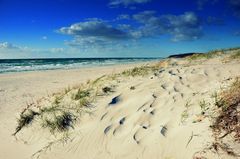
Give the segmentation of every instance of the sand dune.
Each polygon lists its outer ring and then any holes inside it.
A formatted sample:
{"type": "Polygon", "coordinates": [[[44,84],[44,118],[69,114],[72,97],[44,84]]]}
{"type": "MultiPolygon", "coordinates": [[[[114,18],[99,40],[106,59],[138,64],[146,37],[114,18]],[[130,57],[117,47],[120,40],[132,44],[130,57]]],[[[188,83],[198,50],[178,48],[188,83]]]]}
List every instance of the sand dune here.
{"type": "MultiPolygon", "coordinates": [[[[240,75],[240,62],[223,63],[217,58],[189,65],[184,59],[174,59],[170,60],[169,65],[145,76],[127,77],[117,77],[115,80],[109,81],[104,85],[113,85],[113,92],[100,96],[94,101],[89,113],[84,113],[74,127],[65,135],[69,138],[64,142],[55,140],[62,138],[50,134],[48,130],[40,129],[38,122],[33,122],[31,126],[25,128],[16,136],[18,140],[18,144],[30,149],[29,156],[19,156],[16,158],[23,158],[28,157],[48,159],[59,158],[57,159],[69,158],[73,159],[77,158],[90,159],[113,159],[154,158],[158,159],[207,158],[235,158],[223,152],[215,153],[208,149],[214,141],[214,138],[210,126],[212,121],[211,114],[214,108],[212,95],[223,87],[227,85],[236,77],[240,75]]],[[[238,147],[234,150],[239,151],[238,147]]]]}

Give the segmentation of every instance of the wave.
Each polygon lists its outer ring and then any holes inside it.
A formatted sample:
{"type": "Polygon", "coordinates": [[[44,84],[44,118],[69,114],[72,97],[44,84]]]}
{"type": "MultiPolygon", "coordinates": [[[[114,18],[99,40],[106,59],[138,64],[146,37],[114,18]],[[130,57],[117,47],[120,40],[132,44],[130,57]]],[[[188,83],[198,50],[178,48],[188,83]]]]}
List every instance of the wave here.
{"type": "Polygon", "coordinates": [[[127,64],[141,62],[150,61],[160,59],[158,58],[73,58],[69,59],[0,59],[0,73],[17,72],[33,71],[46,70],[67,69],[72,69],[88,67],[105,66],[121,64],[127,64]]]}

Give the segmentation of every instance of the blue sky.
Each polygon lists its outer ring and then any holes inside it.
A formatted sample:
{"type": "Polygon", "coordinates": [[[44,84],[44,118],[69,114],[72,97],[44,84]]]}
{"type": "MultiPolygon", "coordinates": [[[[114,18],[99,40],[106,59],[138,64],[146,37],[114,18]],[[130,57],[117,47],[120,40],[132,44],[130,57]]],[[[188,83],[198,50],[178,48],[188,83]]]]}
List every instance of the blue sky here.
{"type": "Polygon", "coordinates": [[[76,0],[27,0],[23,1],[15,0],[0,0],[0,58],[36,58],[69,57],[164,57],[174,53],[195,52],[203,52],[219,48],[235,47],[239,46],[240,36],[240,0],[155,0],[90,0],[86,1],[76,0]]]}

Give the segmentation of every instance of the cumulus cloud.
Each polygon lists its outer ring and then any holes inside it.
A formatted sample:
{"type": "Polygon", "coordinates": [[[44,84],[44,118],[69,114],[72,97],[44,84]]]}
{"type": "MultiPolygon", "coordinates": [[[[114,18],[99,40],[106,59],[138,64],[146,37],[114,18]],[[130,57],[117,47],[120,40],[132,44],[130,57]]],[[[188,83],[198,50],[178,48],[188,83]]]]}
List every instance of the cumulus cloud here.
{"type": "Polygon", "coordinates": [[[156,16],[154,11],[145,11],[138,14],[133,15],[133,18],[140,23],[144,24],[136,34],[138,34],[138,36],[142,36],[146,37],[151,36],[159,36],[164,34],[168,34],[172,35],[172,40],[175,41],[181,41],[196,40],[202,37],[203,34],[202,31],[201,21],[195,13],[191,12],[185,12],[184,14],[178,15],[170,15],[172,14],[166,15],[156,16]]]}
{"type": "Polygon", "coordinates": [[[128,17],[134,25],[126,24],[110,24],[110,22],[103,21],[98,19],[88,19],[88,21],[81,22],[72,24],[72,25],[58,29],[57,32],[65,35],[69,35],[74,38],[70,41],[66,41],[65,44],[72,47],[78,47],[82,49],[90,49],[98,47],[99,48],[105,48],[114,46],[119,45],[125,45],[126,43],[130,43],[139,39],[146,38],[151,38],[158,37],[164,35],[170,35],[172,41],[190,41],[199,39],[203,36],[202,27],[202,22],[196,14],[192,12],[186,12],[180,15],[174,15],[170,14],[157,16],[155,11],[145,11],[128,17]]]}
{"type": "Polygon", "coordinates": [[[21,49],[19,47],[12,44],[8,42],[2,42],[4,43],[0,43],[0,49],[21,49]]]}
{"type": "Polygon", "coordinates": [[[84,38],[89,37],[93,37],[103,39],[107,39],[116,40],[125,39],[129,38],[129,35],[125,32],[124,31],[114,27],[102,21],[96,20],[92,21],[82,22],[79,23],[73,24],[71,26],[67,27],[62,27],[57,31],[63,34],[71,35],[84,38]]]}
{"type": "Polygon", "coordinates": [[[118,42],[132,39],[134,38],[128,30],[126,29],[127,25],[117,26],[119,27],[114,27],[111,25],[103,21],[94,19],[89,21],[77,23],[73,24],[68,27],[63,27],[58,30],[59,33],[73,36],[74,39],[71,41],[67,41],[66,44],[70,46],[75,46],[87,48],[90,47],[102,46],[101,47],[109,45],[118,42]]]}
{"type": "Polygon", "coordinates": [[[150,2],[152,0],[110,0],[109,6],[112,7],[116,7],[122,5],[126,7],[130,6],[131,5],[138,4],[142,4],[150,2]]]}

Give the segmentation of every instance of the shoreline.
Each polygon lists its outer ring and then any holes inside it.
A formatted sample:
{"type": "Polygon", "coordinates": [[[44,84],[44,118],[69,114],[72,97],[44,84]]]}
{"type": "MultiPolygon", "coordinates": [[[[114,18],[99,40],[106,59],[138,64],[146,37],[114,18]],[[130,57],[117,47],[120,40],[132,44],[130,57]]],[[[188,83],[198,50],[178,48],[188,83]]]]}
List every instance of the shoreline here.
{"type": "MultiPolygon", "coordinates": [[[[133,65],[142,63],[146,63],[159,61],[165,59],[163,58],[154,58],[156,59],[150,58],[148,59],[144,58],[140,58],[137,60],[135,60],[138,59],[138,58],[132,59],[137,61],[122,61],[122,63],[119,62],[119,61],[115,63],[110,63],[100,62],[97,64],[90,64],[75,66],[70,66],[73,64],[81,64],[81,62],[74,62],[66,64],[62,63],[56,63],[58,61],[55,61],[55,66],[51,66],[54,62],[50,64],[46,64],[49,65],[48,68],[37,68],[37,66],[39,67],[45,66],[44,61],[43,63],[39,65],[35,65],[35,64],[31,66],[23,66],[26,67],[34,67],[32,68],[25,68],[21,70],[21,68],[15,70],[11,70],[9,67],[10,70],[4,70],[1,72],[0,70],[0,75],[3,74],[19,73],[24,72],[41,72],[46,71],[65,70],[73,70],[90,68],[107,67],[113,67],[119,65],[133,65]],[[35,66],[36,68],[34,68],[35,66]],[[60,66],[57,66],[58,65],[60,66]],[[49,67],[50,66],[52,67],[49,67]]],[[[61,59],[35,59],[37,60],[63,60],[61,59]]],[[[26,60],[24,59],[16,59],[16,61],[20,60],[26,60]]],[[[28,60],[36,60],[34,59],[25,59],[28,60]]],[[[112,60],[119,60],[116,58],[112,60]]],[[[10,67],[16,67],[14,65],[10,67]]],[[[72,58],[68,59],[66,60],[72,60],[70,59],[72,58]]],[[[96,60],[98,59],[94,59],[92,61],[96,60]]],[[[128,59],[127,57],[126,60],[128,59]]],[[[4,65],[2,66],[5,67],[4,65]]],[[[11,60],[13,60],[12,58],[11,60]]],[[[22,67],[21,65],[20,67],[22,67]]],[[[1,64],[1,61],[0,63],[1,64]]],[[[3,64],[5,63],[2,63],[3,64]]]]}

